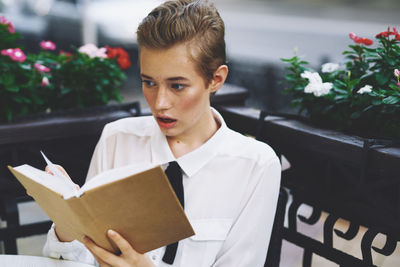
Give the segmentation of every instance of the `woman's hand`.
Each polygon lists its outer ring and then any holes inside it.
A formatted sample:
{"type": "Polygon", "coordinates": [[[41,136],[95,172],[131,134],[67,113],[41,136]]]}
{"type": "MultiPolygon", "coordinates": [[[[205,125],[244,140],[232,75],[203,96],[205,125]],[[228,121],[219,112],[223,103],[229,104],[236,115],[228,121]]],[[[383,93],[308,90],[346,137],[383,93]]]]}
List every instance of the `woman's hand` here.
{"type": "Polygon", "coordinates": [[[121,235],[116,232],[112,230],[108,230],[107,234],[112,241],[117,245],[121,252],[122,253],[118,256],[96,245],[92,240],[87,237],[84,238],[84,243],[86,247],[90,250],[101,267],[153,267],[155,266],[147,256],[139,253],[135,251],[132,247],[121,235]]]}

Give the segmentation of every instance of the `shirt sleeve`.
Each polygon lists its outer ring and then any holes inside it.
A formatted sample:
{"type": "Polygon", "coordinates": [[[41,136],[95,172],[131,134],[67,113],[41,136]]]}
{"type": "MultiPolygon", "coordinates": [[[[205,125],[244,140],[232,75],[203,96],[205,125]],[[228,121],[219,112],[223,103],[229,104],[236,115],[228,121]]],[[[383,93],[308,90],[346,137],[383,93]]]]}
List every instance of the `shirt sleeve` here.
{"type": "Polygon", "coordinates": [[[60,242],[57,237],[54,228],[54,223],[47,234],[47,239],[43,249],[43,254],[44,256],[58,259],[62,259],[74,261],[93,265],[98,266],[98,265],[93,256],[90,252],[83,244],[76,240],[69,242],[60,242]]]}
{"type": "Polygon", "coordinates": [[[243,203],[243,206],[237,219],[234,223],[221,249],[218,254],[214,267],[228,267],[232,266],[243,267],[264,266],[272,230],[280,187],[281,169],[281,165],[276,155],[275,158],[267,163],[264,167],[260,167],[252,172],[252,179],[246,191],[243,203]]]}

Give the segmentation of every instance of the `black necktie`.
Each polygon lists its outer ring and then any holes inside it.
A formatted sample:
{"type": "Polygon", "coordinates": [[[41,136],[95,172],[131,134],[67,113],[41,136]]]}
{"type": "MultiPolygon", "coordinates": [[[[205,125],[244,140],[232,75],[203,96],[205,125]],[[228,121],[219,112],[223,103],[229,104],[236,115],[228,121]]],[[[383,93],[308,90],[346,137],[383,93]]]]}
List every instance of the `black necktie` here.
{"type": "MultiPolygon", "coordinates": [[[[169,163],[169,165],[165,171],[166,174],[174,190],[176,195],[181,203],[182,207],[184,207],[184,195],[182,179],[182,172],[180,167],[176,161],[174,161],[169,163]]],[[[177,242],[167,246],[166,249],[165,253],[162,259],[164,263],[173,264],[176,254],[178,246],[178,242],[177,242]]]]}

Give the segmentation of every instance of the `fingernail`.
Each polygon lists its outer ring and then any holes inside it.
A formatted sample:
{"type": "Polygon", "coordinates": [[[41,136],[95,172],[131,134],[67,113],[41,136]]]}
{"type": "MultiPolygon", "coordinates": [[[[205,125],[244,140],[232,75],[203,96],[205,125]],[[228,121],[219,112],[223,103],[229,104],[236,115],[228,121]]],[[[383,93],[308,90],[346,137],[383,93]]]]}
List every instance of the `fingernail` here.
{"type": "Polygon", "coordinates": [[[89,242],[89,238],[85,236],[84,238],[83,236],[83,242],[85,243],[89,242]]]}
{"type": "Polygon", "coordinates": [[[109,228],[108,233],[110,236],[115,236],[115,231],[114,231],[110,229],[109,228]]]}

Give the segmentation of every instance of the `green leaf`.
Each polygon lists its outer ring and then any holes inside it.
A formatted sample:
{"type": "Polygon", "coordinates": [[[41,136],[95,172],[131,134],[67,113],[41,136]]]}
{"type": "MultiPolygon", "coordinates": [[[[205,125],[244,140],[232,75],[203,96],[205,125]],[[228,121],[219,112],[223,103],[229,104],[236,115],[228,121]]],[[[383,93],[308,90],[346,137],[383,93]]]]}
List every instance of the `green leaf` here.
{"type": "Polygon", "coordinates": [[[354,79],[348,82],[348,84],[349,88],[351,89],[355,88],[353,87],[358,84],[360,80],[358,79],[354,79]]]}
{"type": "Polygon", "coordinates": [[[392,96],[391,96],[384,98],[382,101],[382,103],[390,105],[396,104],[400,102],[400,97],[392,96]]]}
{"type": "Polygon", "coordinates": [[[382,104],[382,101],[379,99],[375,99],[373,100],[372,101],[372,105],[377,106],[382,104]]]}
{"type": "Polygon", "coordinates": [[[386,84],[389,80],[391,78],[391,74],[389,74],[382,72],[378,72],[376,75],[376,79],[379,84],[382,85],[386,84]]]}
{"type": "Polygon", "coordinates": [[[399,88],[399,86],[397,84],[391,83],[390,82],[389,87],[394,90],[398,90],[399,88]]]}
{"type": "Polygon", "coordinates": [[[336,101],[344,99],[347,99],[348,97],[348,95],[336,95],[334,98],[335,102],[336,101]]]}
{"type": "Polygon", "coordinates": [[[335,81],[334,79],[334,84],[336,84],[341,87],[343,88],[347,88],[347,84],[340,80],[336,79],[335,81]]]}
{"type": "Polygon", "coordinates": [[[19,87],[16,85],[8,85],[10,86],[6,86],[6,90],[10,92],[15,92],[15,93],[19,92],[19,87]]]}

